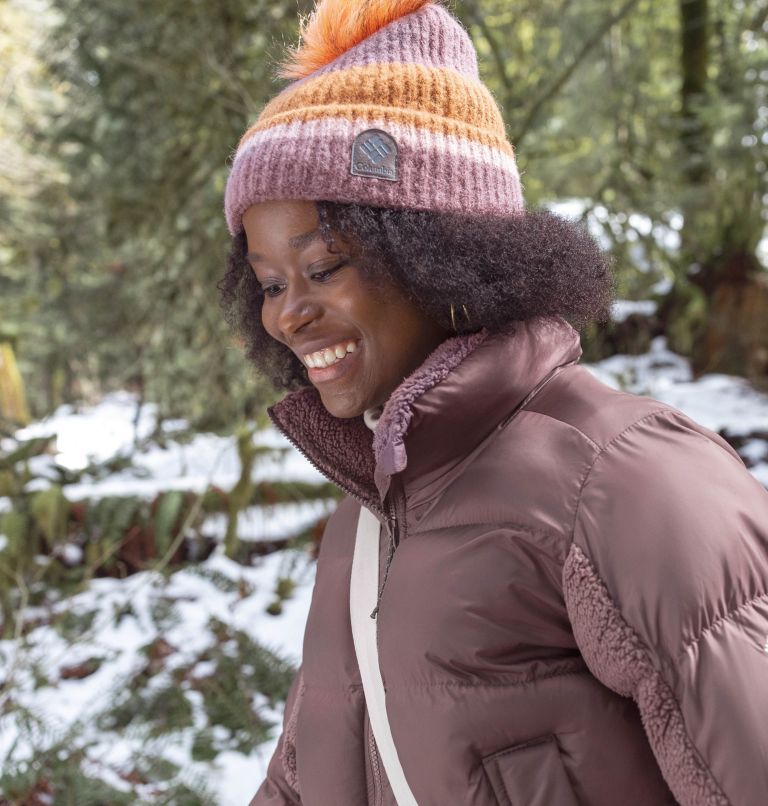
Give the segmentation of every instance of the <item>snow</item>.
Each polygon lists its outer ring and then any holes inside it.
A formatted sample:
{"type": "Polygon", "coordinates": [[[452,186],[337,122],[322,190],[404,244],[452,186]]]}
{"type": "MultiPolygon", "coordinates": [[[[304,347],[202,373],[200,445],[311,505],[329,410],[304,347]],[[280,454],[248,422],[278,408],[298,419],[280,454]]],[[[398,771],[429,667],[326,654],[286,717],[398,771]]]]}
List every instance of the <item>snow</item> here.
{"type": "Polygon", "coordinates": [[[688,360],[667,349],[665,337],[659,336],[652,340],[649,352],[637,356],[617,355],[591,365],[585,365],[602,381],[614,387],[637,394],[647,395],[678,408],[700,424],[716,432],[723,431],[735,436],[744,436],[756,431],[768,432],[768,395],[757,391],[743,378],[722,374],[707,374],[694,381],[688,360]]]}
{"type": "MultiPolygon", "coordinates": [[[[31,632],[24,644],[8,641],[0,642],[0,667],[11,675],[14,704],[43,715],[47,733],[60,737],[78,725],[90,746],[88,756],[101,772],[128,767],[135,753],[147,751],[145,734],[128,731],[119,736],[96,729],[96,717],[146,661],[141,650],[161,635],[174,651],[166,660],[164,672],[150,679],[148,685],[164,686],[172,669],[191,663],[215,641],[209,625],[212,618],[243,631],[267,647],[297,664],[301,657],[301,643],[314,580],[314,566],[305,552],[293,552],[292,560],[300,569],[291,576],[297,584],[291,598],[283,602],[283,613],[276,618],[265,611],[274,596],[274,581],[285,573],[286,551],[262,557],[255,567],[243,567],[217,552],[197,567],[174,573],[168,582],[158,572],[140,572],[125,580],[93,579],[88,589],[53,608],[76,614],[97,613],[93,623],[76,641],[65,640],[55,628],[44,624],[31,632]],[[59,679],[62,667],[73,667],[97,657],[104,661],[98,670],[83,679],[59,679]],[[173,602],[175,625],[160,631],[151,614],[159,599],[173,602]],[[207,575],[217,573],[237,583],[235,591],[222,591],[207,575]],[[58,682],[38,687],[35,681],[41,677],[58,682]]],[[[217,794],[217,803],[227,806],[249,802],[273,750],[276,736],[250,756],[229,752],[219,753],[213,766],[189,758],[191,736],[175,736],[176,747],[163,738],[162,755],[177,761],[186,774],[202,776],[217,794]]],[[[26,759],[34,753],[34,747],[21,742],[12,716],[0,719],[0,758],[26,759]]],[[[195,665],[195,677],[205,676],[206,666],[204,661],[195,665]]],[[[282,714],[272,711],[272,721],[279,725],[282,714]]],[[[117,787],[120,777],[108,781],[117,787]]]]}
{"type": "MultiPolygon", "coordinates": [[[[312,502],[276,505],[268,508],[252,507],[245,510],[238,516],[238,535],[241,540],[253,542],[279,539],[291,534],[295,531],[304,529],[323,515],[328,515],[336,507],[333,502],[321,500],[312,502]]],[[[206,518],[201,530],[208,536],[223,538],[226,530],[227,516],[217,513],[206,518]]]]}
{"type": "MultiPolygon", "coordinates": [[[[679,211],[671,210],[664,214],[664,222],[654,222],[647,215],[636,213],[613,212],[602,204],[593,204],[592,200],[581,198],[571,198],[554,200],[546,204],[546,208],[565,218],[580,219],[586,215],[586,224],[590,233],[604,249],[610,250],[612,243],[606,232],[610,231],[614,236],[625,237],[629,241],[637,241],[638,236],[651,237],[658,248],[672,254],[679,250],[681,241],[680,234],[683,224],[683,217],[679,211]]],[[[650,271],[644,252],[633,248],[630,252],[634,267],[641,271],[650,271]]]]}
{"type": "Polygon", "coordinates": [[[17,432],[18,437],[24,439],[52,435],[56,435],[57,463],[70,469],[84,468],[91,461],[102,461],[130,449],[135,440],[148,436],[153,430],[156,420],[156,406],[147,403],[139,409],[135,397],[127,392],[118,392],[106,396],[97,406],[75,411],[72,406],[64,405],[48,418],[28,426],[17,432]]]}
{"type": "MultiPolygon", "coordinates": [[[[161,634],[174,650],[166,660],[165,673],[192,661],[216,640],[209,627],[212,617],[245,633],[279,655],[298,664],[314,578],[314,564],[305,551],[281,551],[258,559],[252,568],[227,559],[219,548],[204,562],[164,578],[160,573],[142,572],[123,580],[108,578],[94,579],[83,593],[59,601],[48,610],[27,608],[26,615],[50,622],[65,610],[71,615],[95,613],[91,626],[73,641],[48,624],[33,629],[23,641],[0,641],[0,677],[10,680],[14,704],[40,715],[46,735],[32,731],[30,746],[12,713],[0,718],[0,760],[31,758],[37,743],[79,728],[89,745],[87,765],[108,783],[123,790],[129,787],[116,771],[129,768],[134,756],[153,750],[144,733],[129,729],[119,736],[95,729],[94,720],[145,661],[141,650],[161,634]],[[296,586],[277,617],[265,612],[275,597],[275,580],[289,575],[296,586]],[[160,600],[172,602],[175,624],[160,631],[150,614],[160,600]],[[96,658],[102,662],[98,670],[81,679],[59,679],[62,667],[73,667],[96,658]],[[212,581],[216,574],[232,581],[231,589],[223,590],[212,581]],[[39,679],[53,681],[40,687],[39,679]]],[[[187,423],[178,422],[165,426],[170,433],[167,449],[155,447],[137,456],[135,466],[105,479],[65,487],[70,500],[115,495],[135,495],[150,498],[167,489],[203,490],[213,484],[228,490],[239,478],[239,464],[234,437],[200,433],[185,443],[172,441],[172,431],[182,431],[187,423]]],[[[76,411],[68,406],[16,433],[21,439],[56,434],[55,452],[32,459],[35,472],[49,475],[55,464],[76,470],[128,451],[156,428],[156,408],[149,403],[139,409],[132,395],[120,393],[106,396],[99,404],[76,411]]],[[[227,750],[218,754],[213,763],[194,762],[190,756],[191,737],[180,733],[169,746],[167,737],[157,738],[157,754],[176,761],[182,769],[182,780],[203,780],[215,794],[217,805],[232,806],[247,804],[262,778],[278,737],[274,736],[249,756],[227,750]]],[[[239,516],[242,540],[274,539],[304,528],[333,509],[333,501],[324,500],[249,509],[239,516]]],[[[257,458],[254,480],[324,481],[323,477],[272,428],[257,434],[256,443],[277,451],[257,458]]],[[[224,516],[208,516],[203,527],[206,535],[222,538],[226,524],[224,516]]],[[[75,564],[80,558],[80,547],[65,544],[57,550],[65,562],[75,564]]],[[[260,702],[261,713],[279,727],[283,715],[260,702]]],[[[205,675],[204,661],[195,667],[195,676],[205,675]]],[[[162,685],[168,678],[157,674],[151,684],[162,685]]],[[[0,714],[7,698],[0,694],[0,714]]],[[[8,541],[0,536],[0,551],[8,541]]]]}
{"type": "Polygon", "coordinates": [[[645,316],[649,316],[655,313],[657,308],[657,303],[652,300],[630,300],[618,299],[614,301],[611,314],[611,319],[615,322],[624,322],[630,314],[640,314],[645,316]]]}
{"type": "MultiPolygon", "coordinates": [[[[110,702],[146,659],[141,650],[161,635],[170,647],[163,672],[150,679],[153,686],[168,684],[172,670],[195,662],[193,677],[202,678],[214,671],[210,661],[199,658],[216,639],[210,627],[212,617],[296,662],[300,660],[303,634],[314,581],[314,565],[306,551],[284,550],[256,559],[251,567],[234,563],[218,548],[206,561],[168,575],[147,571],[123,579],[97,578],[75,597],[52,599],[47,605],[25,611],[28,618],[36,617],[40,622],[22,641],[0,640],[0,673],[12,683],[0,693],[0,759],[28,758],[35,752],[12,713],[2,710],[7,698],[41,716],[48,736],[62,736],[78,725],[89,747],[87,765],[115,787],[126,789],[128,784],[117,772],[128,767],[137,753],[153,752],[179,763],[185,781],[205,781],[221,806],[245,806],[262,780],[276,741],[281,714],[262,702],[257,703],[277,726],[271,739],[248,756],[225,748],[210,762],[192,761],[190,731],[154,739],[132,728],[119,733],[97,730],[94,716],[110,702]],[[267,607],[275,598],[275,581],[288,575],[297,585],[278,616],[267,614],[267,607]],[[84,619],[82,631],[74,637],[64,637],[53,623],[64,611],[84,619]],[[99,669],[81,679],[62,679],[61,669],[100,659],[99,669]],[[172,617],[161,629],[155,614],[159,605],[168,606],[172,617]]],[[[615,388],[651,396],[679,408],[708,428],[747,439],[740,451],[756,477],[768,487],[768,398],[740,378],[710,374],[694,381],[687,360],[667,350],[665,339],[658,337],[645,355],[617,355],[587,367],[594,375],[615,388]]],[[[234,437],[201,433],[184,442],[172,438],[186,423],[167,424],[168,448],[153,447],[136,457],[136,467],[100,480],[66,487],[70,499],[119,494],[151,497],[170,488],[200,491],[213,483],[227,490],[238,479],[239,467],[234,437]]],[[[50,471],[56,462],[73,470],[126,451],[155,430],[156,409],[148,403],[138,409],[134,397],[120,392],[77,412],[67,406],[18,433],[22,438],[56,433],[56,453],[36,458],[38,470],[50,471]]],[[[250,509],[240,517],[240,534],[243,540],[268,540],[294,533],[332,510],[333,502],[321,501],[250,509]]],[[[258,458],[253,478],[322,481],[322,476],[271,427],[255,435],[256,443],[278,449],[278,453],[258,458]]],[[[205,523],[205,533],[222,538],[226,524],[223,516],[209,516],[205,523]]],[[[652,304],[622,301],[616,316],[625,316],[633,310],[650,311],[652,304]]],[[[197,723],[203,718],[200,692],[187,690],[197,723]]],[[[79,547],[64,545],[60,550],[67,563],[79,562],[79,547]]],[[[225,737],[214,731],[214,742],[221,743],[225,737]]],[[[0,552],[8,541],[0,534],[0,552]]]]}

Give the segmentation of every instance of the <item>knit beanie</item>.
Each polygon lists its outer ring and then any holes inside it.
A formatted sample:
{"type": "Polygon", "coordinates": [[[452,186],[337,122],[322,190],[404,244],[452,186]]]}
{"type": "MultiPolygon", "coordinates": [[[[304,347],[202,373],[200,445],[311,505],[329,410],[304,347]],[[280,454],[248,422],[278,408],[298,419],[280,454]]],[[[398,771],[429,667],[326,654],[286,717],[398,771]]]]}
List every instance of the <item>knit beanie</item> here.
{"type": "Polygon", "coordinates": [[[320,0],[301,28],[301,42],[281,67],[279,75],[293,80],[264,107],[255,123],[248,128],[237,147],[225,191],[225,216],[232,236],[242,231],[242,215],[252,204],[267,200],[325,200],[394,208],[461,212],[506,216],[522,211],[523,201],[519,176],[498,105],[479,77],[476,51],[464,27],[443,5],[429,0],[320,0]]]}

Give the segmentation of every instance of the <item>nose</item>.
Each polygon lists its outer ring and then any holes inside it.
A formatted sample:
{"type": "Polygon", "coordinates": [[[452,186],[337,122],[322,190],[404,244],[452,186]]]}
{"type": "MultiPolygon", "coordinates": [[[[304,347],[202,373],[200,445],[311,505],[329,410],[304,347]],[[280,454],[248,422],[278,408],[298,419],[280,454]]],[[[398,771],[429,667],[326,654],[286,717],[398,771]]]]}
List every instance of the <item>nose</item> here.
{"type": "Polygon", "coordinates": [[[320,315],[321,309],[318,303],[303,285],[293,284],[287,287],[282,296],[282,304],[278,316],[277,324],[282,333],[289,339],[298,331],[320,315]]]}

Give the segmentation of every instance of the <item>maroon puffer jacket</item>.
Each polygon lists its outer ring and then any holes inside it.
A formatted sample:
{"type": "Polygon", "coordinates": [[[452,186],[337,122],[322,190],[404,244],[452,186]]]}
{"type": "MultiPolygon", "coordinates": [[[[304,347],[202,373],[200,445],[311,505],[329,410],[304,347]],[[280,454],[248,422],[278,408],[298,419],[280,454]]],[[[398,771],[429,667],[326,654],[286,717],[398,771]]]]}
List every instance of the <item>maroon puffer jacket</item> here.
{"type": "MultiPolygon", "coordinates": [[[[659,806],[678,802],[690,806],[764,806],[768,801],[768,495],[724,440],[666,403],[612,390],[580,365],[579,335],[559,316],[516,323],[513,333],[458,336],[443,343],[389,398],[374,436],[360,417],[343,421],[327,413],[313,388],[293,392],[269,410],[274,423],[324,474],[348,493],[326,525],[305,637],[302,666],[287,703],[283,733],[253,805],[302,803],[308,806],[391,806],[394,802],[370,732],[351,633],[349,610],[350,572],[360,501],[377,514],[395,548],[378,610],[379,654],[392,733],[405,775],[419,806],[659,806]]],[[[382,569],[390,547],[382,540],[382,569]]]]}

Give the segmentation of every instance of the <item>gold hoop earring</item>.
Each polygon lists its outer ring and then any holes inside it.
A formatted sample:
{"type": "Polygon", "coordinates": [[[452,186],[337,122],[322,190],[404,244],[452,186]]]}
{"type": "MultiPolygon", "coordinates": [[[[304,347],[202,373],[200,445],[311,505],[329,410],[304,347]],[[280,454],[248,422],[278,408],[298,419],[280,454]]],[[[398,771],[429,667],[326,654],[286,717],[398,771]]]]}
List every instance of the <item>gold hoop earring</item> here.
{"type": "MultiPolygon", "coordinates": [[[[458,332],[456,327],[454,305],[452,302],[450,305],[450,309],[452,325],[454,331],[458,332]]],[[[469,316],[468,311],[465,304],[462,304],[461,306],[468,326],[472,322],[469,316]]]]}

